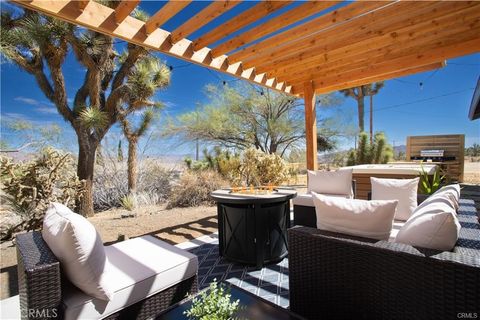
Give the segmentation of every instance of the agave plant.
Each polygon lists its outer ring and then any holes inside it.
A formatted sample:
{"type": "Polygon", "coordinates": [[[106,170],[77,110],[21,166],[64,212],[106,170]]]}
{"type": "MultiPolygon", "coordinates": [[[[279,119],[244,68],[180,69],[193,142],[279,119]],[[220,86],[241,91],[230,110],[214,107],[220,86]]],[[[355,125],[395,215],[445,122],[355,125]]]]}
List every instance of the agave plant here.
{"type": "Polygon", "coordinates": [[[440,188],[442,184],[445,179],[445,174],[441,174],[440,170],[438,166],[437,167],[431,179],[429,175],[424,168],[422,164],[421,166],[420,180],[419,189],[419,193],[424,194],[430,195],[434,193],[440,188]]]}

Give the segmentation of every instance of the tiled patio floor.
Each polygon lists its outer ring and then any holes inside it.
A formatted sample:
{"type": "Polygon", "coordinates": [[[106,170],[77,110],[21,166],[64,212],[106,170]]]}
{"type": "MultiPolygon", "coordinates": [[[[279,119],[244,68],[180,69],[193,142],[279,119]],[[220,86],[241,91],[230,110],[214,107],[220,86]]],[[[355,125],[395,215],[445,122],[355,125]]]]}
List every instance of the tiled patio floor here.
{"type": "Polygon", "coordinates": [[[231,263],[218,255],[218,239],[213,242],[204,244],[188,250],[198,256],[199,262],[199,286],[201,290],[206,287],[215,279],[218,281],[226,281],[236,285],[278,305],[287,308],[289,305],[288,259],[284,259],[279,263],[266,266],[260,270],[250,267],[231,263]]]}

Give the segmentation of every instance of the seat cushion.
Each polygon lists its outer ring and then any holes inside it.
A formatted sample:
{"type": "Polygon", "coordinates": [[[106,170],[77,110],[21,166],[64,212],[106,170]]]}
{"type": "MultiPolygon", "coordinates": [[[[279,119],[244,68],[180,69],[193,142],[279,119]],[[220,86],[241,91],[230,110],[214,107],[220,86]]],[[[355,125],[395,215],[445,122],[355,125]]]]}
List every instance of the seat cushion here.
{"type": "MultiPolygon", "coordinates": [[[[294,198],[292,200],[293,205],[306,206],[313,207],[315,206],[313,200],[312,194],[310,193],[306,193],[304,194],[300,194],[298,195],[294,198]]],[[[331,197],[344,198],[351,198],[350,195],[334,194],[323,194],[323,195],[331,197]]]]}
{"type": "Polygon", "coordinates": [[[48,208],[43,222],[42,237],[59,261],[63,271],[71,282],[86,293],[99,299],[108,300],[112,298],[112,292],[108,287],[108,273],[105,272],[107,263],[107,259],[102,240],[92,224],[84,217],[71,211],[68,207],[58,203],[51,203],[48,208]]]}
{"type": "Polygon", "coordinates": [[[198,271],[198,260],[196,256],[186,251],[166,243],[152,236],[148,235],[113,244],[104,248],[109,262],[107,268],[112,280],[109,287],[115,292],[111,301],[103,301],[89,296],[72,286],[67,288],[64,295],[65,319],[101,319],[126,307],[179,283],[183,280],[193,277],[198,271]]]}
{"type": "Polygon", "coordinates": [[[398,200],[398,204],[396,210],[395,219],[406,221],[413,213],[417,206],[417,194],[419,178],[409,179],[388,179],[371,177],[372,196],[372,200],[398,200]]]}
{"type": "Polygon", "coordinates": [[[307,185],[308,192],[315,192],[319,194],[332,194],[353,195],[352,184],[352,169],[340,169],[336,171],[311,171],[309,170],[307,174],[308,178],[307,185]]]}
{"type": "Polygon", "coordinates": [[[354,199],[344,199],[325,196],[313,193],[317,219],[317,229],[343,233],[351,235],[381,240],[387,240],[391,233],[397,200],[374,200],[370,201],[354,199]]]}

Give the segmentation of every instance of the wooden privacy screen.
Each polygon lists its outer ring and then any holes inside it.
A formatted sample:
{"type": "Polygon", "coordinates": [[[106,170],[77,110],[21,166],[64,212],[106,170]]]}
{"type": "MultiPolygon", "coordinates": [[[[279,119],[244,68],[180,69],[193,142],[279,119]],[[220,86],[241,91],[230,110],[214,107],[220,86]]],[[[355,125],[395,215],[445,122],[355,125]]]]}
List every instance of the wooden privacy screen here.
{"type": "Polygon", "coordinates": [[[451,159],[438,163],[450,179],[453,181],[463,182],[464,172],[464,162],[465,136],[462,134],[455,134],[453,135],[440,135],[418,136],[411,136],[407,137],[406,158],[407,161],[413,160],[417,157],[420,157],[421,150],[434,149],[444,150],[444,157],[451,159]]]}

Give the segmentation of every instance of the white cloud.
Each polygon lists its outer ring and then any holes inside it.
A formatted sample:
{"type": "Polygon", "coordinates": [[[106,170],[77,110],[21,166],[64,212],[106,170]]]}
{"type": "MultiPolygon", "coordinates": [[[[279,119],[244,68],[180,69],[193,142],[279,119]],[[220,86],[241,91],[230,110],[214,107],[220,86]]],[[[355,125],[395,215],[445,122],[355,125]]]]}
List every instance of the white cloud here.
{"type": "Polygon", "coordinates": [[[49,114],[58,114],[57,109],[55,108],[45,106],[43,107],[39,107],[34,110],[38,112],[40,113],[49,114]]]}
{"type": "Polygon", "coordinates": [[[23,103],[31,105],[38,106],[42,104],[37,100],[20,96],[13,99],[16,101],[23,102],[23,103]]]}
{"type": "Polygon", "coordinates": [[[46,101],[48,102],[39,101],[35,99],[30,98],[21,96],[13,98],[15,102],[16,101],[26,104],[31,105],[37,107],[33,110],[40,113],[49,114],[57,114],[57,111],[54,104],[52,102],[46,101]]]}

